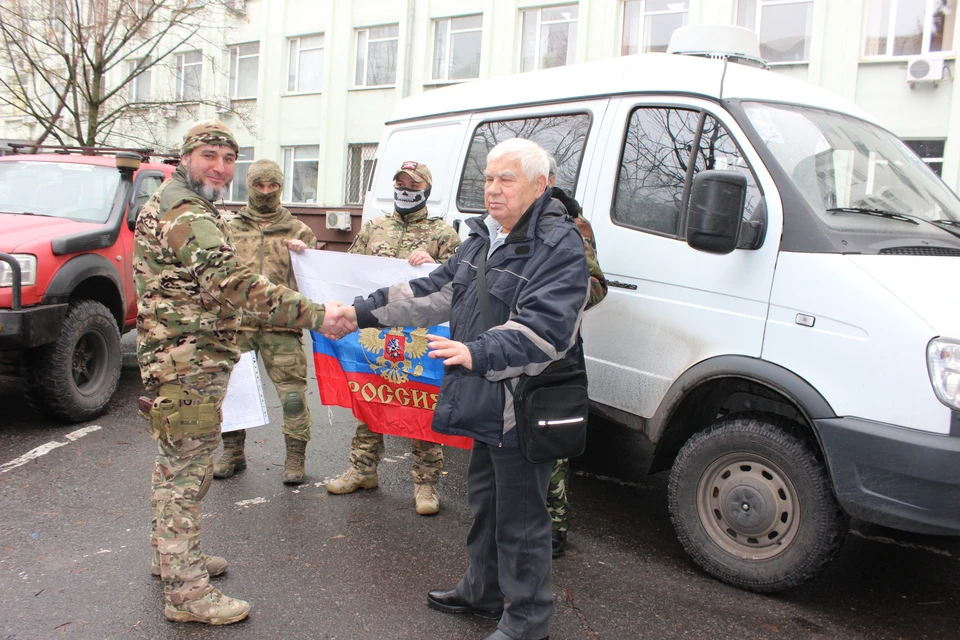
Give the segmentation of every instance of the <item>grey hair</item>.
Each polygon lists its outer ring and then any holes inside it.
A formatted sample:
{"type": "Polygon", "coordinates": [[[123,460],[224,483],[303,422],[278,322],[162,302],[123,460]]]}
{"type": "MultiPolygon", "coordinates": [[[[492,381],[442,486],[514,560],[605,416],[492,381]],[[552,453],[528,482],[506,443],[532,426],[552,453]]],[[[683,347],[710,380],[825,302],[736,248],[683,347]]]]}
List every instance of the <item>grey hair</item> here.
{"type": "Polygon", "coordinates": [[[558,165],[556,159],[553,155],[549,155],[549,172],[548,177],[557,175],[558,171],[558,165]]]}
{"type": "Polygon", "coordinates": [[[550,156],[542,147],[532,140],[521,138],[511,138],[498,144],[490,150],[487,156],[487,164],[504,156],[511,156],[519,160],[522,169],[527,179],[532,182],[540,175],[548,177],[550,168],[550,156]]]}

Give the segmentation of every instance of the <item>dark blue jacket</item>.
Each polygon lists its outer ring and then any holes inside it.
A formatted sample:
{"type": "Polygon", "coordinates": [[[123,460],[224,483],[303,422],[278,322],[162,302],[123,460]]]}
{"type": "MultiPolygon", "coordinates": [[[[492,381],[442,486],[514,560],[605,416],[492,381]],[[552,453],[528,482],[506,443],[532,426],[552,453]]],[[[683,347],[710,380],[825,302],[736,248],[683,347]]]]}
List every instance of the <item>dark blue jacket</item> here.
{"type": "Polygon", "coordinates": [[[360,327],[389,326],[429,326],[450,320],[451,339],[465,343],[472,355],[472,370],[452,366],[446,370],[433,421],[433,429],[439,433],[467,436],[492,445],[517,446],[512,397],[501,382],[523,374],[536,375],[555,359],[579,357],[576,335],[587,300],[589,275],[581,235],[559,202],[551,198],[549,190],[521,217],[502,245],[486,261],[486,278],[495,325],[487,331],[479,308],[476,274],[477,258],[489,244],[489,233],[482,216],[466,220],[472,232],[455,254],[426,277],[384,288],[354,302],[360,327]]]}

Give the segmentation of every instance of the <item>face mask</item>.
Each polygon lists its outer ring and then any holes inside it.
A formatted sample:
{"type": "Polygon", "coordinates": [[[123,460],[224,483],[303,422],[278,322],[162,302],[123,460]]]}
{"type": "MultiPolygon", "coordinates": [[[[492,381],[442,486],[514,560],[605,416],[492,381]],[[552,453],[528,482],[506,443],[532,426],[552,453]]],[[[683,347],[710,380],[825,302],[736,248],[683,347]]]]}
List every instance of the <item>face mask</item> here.
{"type": "Polygon", "coordinates": [[[424,208],[430,193],[431,187],[419,191],[406,189],[394,188],[395,194],[394,199],[395,205],[395,209],[402,217],[424,208]]]}
{"type": "Polygon", "coordinates": [[[263,214],[276,212],[280,208],[281,198],[281,188],[269,193],[265,193],[251,187],[248,191],[249,205],[255,211],[263,214]]]}

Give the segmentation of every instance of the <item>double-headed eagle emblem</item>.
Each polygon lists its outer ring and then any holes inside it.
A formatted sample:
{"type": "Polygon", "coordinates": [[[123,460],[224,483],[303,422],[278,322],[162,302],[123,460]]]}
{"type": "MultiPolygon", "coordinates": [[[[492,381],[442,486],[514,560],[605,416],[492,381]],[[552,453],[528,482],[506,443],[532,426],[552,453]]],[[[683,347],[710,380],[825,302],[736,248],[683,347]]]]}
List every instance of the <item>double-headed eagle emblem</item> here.
{"type": "Polygon", "coordinates": [[[424,368],[419,362],[414,365],[428,350],[427,330],[421,327],[411,331],[408,338],[402,327],[392,327],[390,328],[374,328],[362,329],[359,333],[359,342],[365,352],[376,355],[376,359],[372,360],[364,354],[371,369],[385,379],[394,384],[405,384],[411,375],[416,376],[422,375],[424,368]]]}

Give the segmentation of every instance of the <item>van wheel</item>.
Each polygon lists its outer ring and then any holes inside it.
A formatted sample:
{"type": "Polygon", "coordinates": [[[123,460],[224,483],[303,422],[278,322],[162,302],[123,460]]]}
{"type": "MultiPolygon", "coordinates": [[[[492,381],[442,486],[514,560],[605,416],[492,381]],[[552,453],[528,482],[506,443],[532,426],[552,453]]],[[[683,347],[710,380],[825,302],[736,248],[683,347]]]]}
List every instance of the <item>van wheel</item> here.
{"type": "Polygon", "coordinates": [[[120,336],[115,320],[107,308],[99,302],[86,300],[73,303],[68,310],[56,342],[36,349],[31,354],[26,365],[26,375],[29,403],[36,409],[54,418],[68,422],[81,422],[94,418],[104,412],[118,385],[121,368],[120,336]]]}
{"type": "Polygon", "coordinates": [[[745,414],[718,422],[692,437],[682,448],[672,468],[668,487],[669,513],[679,539],[692,559],[711,576],[735,586],[755,592],[775,592],[790,589],[816,576],[836,554],[847,532],[849,520],[835,499],[826,470],[811,446],[799,436],[800,425],[774,414],[745,414]]]}

